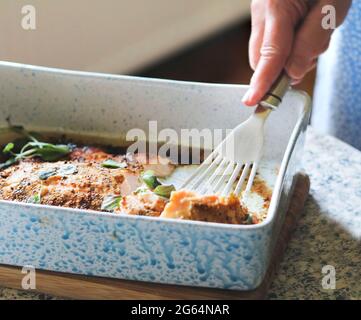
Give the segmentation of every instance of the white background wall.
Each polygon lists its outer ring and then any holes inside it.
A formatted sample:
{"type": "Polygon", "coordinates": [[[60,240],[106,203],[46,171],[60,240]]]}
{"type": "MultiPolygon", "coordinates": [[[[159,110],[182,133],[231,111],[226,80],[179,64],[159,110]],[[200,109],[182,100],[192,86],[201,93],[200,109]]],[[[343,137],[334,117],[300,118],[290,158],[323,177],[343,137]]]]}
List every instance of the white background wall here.
{"type": "Polygon", "coordinates": [[[0,60],[12,61],[39,65],[81,70],[87,70],[103,72],[115,72],[126,73],[155,61],[174,51],[200,39],[211,33],[246,17],[249,13],[249,6],[250,0],[26,0],[0,0],[0,60]],[[22,16],[21,7],[28,4],[33,5],[36,10],[36,30],[24,30],[21,25],[22,16]]]}

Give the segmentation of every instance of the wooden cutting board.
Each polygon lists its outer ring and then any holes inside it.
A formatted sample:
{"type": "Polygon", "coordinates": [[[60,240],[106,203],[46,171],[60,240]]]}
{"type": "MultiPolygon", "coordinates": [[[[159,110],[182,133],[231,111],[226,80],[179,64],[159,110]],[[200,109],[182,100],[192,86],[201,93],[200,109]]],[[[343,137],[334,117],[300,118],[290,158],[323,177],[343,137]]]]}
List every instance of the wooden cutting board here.
{"type": "MultiPolygon", "coordinates": [[[[199,288],[183,286],[169,285],[97,277],[76,275],[46,271],[36,271],[36,291],[61,297],[80,299],[264,299],[266,296],[274,275],[278,267],[297,221],[301,213],[308,195],[310,186],[310,182],[308,176],[304,175],[299,175],[296,181],[293,196],[286,217],[285,221],[280,233],[269,268],[263,282],[257,289],[250,291],[235,291],[216,289],[199,288]]],[[[6,287],[21,289],[21,282],[24,275],[19,267],[0,265],[0,285],[6,287]]]]}

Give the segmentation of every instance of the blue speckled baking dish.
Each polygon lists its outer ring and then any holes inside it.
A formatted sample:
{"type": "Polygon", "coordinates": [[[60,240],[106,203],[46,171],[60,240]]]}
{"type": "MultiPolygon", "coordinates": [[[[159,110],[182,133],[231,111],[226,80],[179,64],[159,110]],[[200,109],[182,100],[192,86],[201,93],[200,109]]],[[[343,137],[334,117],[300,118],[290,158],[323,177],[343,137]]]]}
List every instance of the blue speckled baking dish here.
{"type": "MultiPolygon", "coordinates": [[[[40,269],[90,275],[164,283],[243,290],[253,289],[261,283],[267,269],[292,190],[293,179],[300,169],[300,158],[304,134],[310,113],[310,99],[302,92],[290,91],[278,111],[272,113],[266,125],[266,135],[264,161],[278,161],[279,171],[267,218],[259,225],[233,225],[114,214],[41,205],[0,201],[0,263],[19,266],[30,265],[40,269]]],[[[69,71],[3,62],[0,66],[0,127],[7,127],[7,119],[30,130],[77,134],[116,139],[123,137],[129,129],[140,128],[148,131],[148,120],[158,120],[158,130],[171,127],[179,132],[183,128],[230,129],[246,119],[253,110],[241,106],[240,101],[248,86],[192,83],[69,71]]]]}

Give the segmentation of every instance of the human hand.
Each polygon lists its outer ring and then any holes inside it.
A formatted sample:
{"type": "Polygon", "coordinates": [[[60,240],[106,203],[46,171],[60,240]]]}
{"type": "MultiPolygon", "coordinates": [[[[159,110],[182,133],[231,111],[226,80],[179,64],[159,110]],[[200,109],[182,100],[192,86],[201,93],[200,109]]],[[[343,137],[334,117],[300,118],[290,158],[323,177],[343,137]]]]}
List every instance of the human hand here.
{"type": "Polygon", "coordinates": [[[250,65],[254,71],[250,84],[250,88],[243,99],[243,103],[249,106],[256,105],[267,92],[284,68],[292,80],[292,84],[296,84],[302,81],[303,77],[316,66],[318,56],[325,51],[328,47],[333,30],[322,28],[322,20],[325,16],[321,9],[326,5],[333,5],[336,10],[336,26],[340,25],[343,21],[353,0],[258,0],[253,0],[251,5],[252,25],[252,31],[249,46],[250,65]]]}

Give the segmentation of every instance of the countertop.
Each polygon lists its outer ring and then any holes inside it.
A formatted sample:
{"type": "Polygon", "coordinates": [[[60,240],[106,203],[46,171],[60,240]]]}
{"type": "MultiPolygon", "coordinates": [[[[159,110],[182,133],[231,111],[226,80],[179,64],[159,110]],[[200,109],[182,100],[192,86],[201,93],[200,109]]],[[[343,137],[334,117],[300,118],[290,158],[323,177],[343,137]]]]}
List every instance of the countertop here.
{"type": "MultiPolygon", "coordinates": [[[[304,157],[304,169],[311,179],[311,188],[304,212],[299,221],[271,287],[269,294],[269,299],[361,299],[361,152],[342,142],[332,137],[318,134],[313,128],[309,127],[307,134],[304,157]],[[323,266],[333,266],[335,271],[336,289],[323,289],[322,284],[322,278],[327,275],[322,273],[323,266]]],[[[0,287],[0,299],[56,299],[56,297],[28,292],[9,289],[0,287]]]]}

